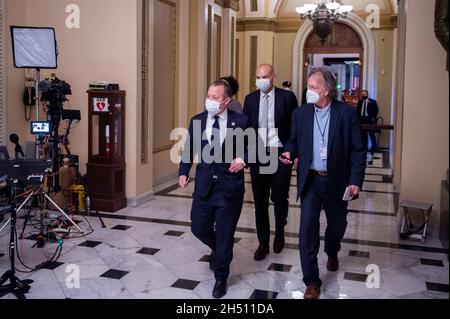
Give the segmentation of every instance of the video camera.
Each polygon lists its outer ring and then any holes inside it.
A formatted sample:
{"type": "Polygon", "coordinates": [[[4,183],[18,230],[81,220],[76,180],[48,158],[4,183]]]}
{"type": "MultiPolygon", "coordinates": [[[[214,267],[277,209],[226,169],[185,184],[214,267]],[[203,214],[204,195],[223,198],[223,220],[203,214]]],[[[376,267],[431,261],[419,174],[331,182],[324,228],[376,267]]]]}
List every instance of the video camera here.
{"type": "Polygon", "coordinates": [[[67,100],[66,95],[72,95],[71,87],[68,83],[59,79],[55,77],[55,79],[51,80],[47,79],[40,82],[39,85],[39,90],[42,92],[41,101],[45,102],[46,101],[49,103],[50,107],[61,107],[67,100]]]}
{"type": "MultiPolygon", "coordinates": [[[[67,157],[78,159],[72,155],[68,147],[69,143],[68,136],[70,132],[72,121],[81,121],[81,111],[73,110],[63,110],[63,104],[68,101],[66,96],[72,94],[71,86],[66,82],[55,77],[52,79],[46,79],[39,82],[39,90],[42,94],[41,101],[47,103],[47,121],[38,121],[32,123],[32,133],[41,137],[48,134],[48,140],[51,144],[50,155],[53,160],[53,173],[55,173],[53,180],[53,190],[56,194],[60,191],[59,182],[59,178],[57,174],[61,166],[62,160],[64,157],[60,152],[59,143],[62,143],[66,149],[67,157]],[[59,128],[61,120],[69,121],[64,136],[59,136],[59,128]]],[[[78,163],[74,163],[76,167],[78,167],[78,163]]]]}

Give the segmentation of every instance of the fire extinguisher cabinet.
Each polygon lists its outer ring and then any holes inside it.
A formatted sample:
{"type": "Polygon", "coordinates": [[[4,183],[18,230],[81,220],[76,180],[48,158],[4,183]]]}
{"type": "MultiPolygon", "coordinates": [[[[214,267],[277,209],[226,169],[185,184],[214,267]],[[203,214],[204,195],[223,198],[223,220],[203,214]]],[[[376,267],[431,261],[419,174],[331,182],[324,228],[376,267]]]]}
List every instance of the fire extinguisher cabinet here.
{"type": "Polygon", "coordinates": [[[126,183],[125,143],[125,103],[126,91],[88,90],[89,109],[89,147],[87,168],[88,180],[88,192],[90,196],[92,209],[107,212],[115,212],[124,208],[127,206],[125,183],[126,183]]]}

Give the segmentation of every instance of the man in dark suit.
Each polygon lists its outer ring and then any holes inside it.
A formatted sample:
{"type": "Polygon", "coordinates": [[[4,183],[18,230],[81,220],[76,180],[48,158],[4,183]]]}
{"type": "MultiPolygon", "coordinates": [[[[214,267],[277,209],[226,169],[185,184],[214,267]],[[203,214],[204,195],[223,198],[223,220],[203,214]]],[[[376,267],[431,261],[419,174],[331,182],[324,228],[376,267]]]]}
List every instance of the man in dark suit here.
{"type": "Polygon", "coordinates": [[[347,188],[356,200],[362,186],[365,174],[366,160],[366,149],[362,139],[360,120],[356,109],[337,100],[336,81],[332,73],[325,69],[315,69],[309,78],[308,103],[295,111],[293,115],[291,138],[286,147],[287,152],[280,159],[285,165],[290,165],[294,157],[299,156],[298,173],[298,195],[301,199],[300,245],[299,246],[304,282],[307,288],[303,298],[308,299],[315,299],[319,298],[322,282],[319,277],[319,272],[317,256],[320,246],[320,210],[325,209],[327,220],[327,227],[325,235],[325,251],[328,256],[327,269],[331,271],[337,271],[339,266],[338,255],[347,225],[348,204],[343,198],[347,188]]]}
{"type": "MultiPolygon", "coordinates": [[[[362,99],[358,103],[358,113],[361,117],[361,124],[376,124],[379,111],[379,108],[376,100],[369,98],[369,92],[366,90],[362,90],[362,99]]],[[[368,152],[373,156],[373,152],[377,150],[377,145],[376,138],[374,130],[363,130],[363,135],[367,143],[368,138],[369,136],[371,143],[371,147],[368,152]]]]}
{"type": "Polygon", "coordinates": [[[257,68],[256,75],[256,85],[258,90],[245,97],[244,112],[249,118],[249,125],[259,133],[259,141],[257,147],[258,154],[256,163],[249,163],[255,207],[256,224],[259,246],[254,255],[255,260],[263,260],[269,252],[270,241],[269,198],[273,200],[275,213],[275,236],[273,248],[275,253],[279,253],[283,250],[285,243],[285,227],[287,223],[289,190],[292,173],[292,166],[278,164],[278,158],[282,153],[290,135],[290,128],[293,110],[298,107],[297,99],[294,93],[275,87],[274,82],[276,75],[272,65],[264,64],[257,68]],[[277,168],[274,174],[266,174],[260,169],[266,164],[261,161],[261,152],[265,152],[268,157],[273,153],[277,168]]]}
{"type": "Polygon", "coordinates": [[[189,173],[192,167],[195,154],[200,156],[196,171],[196,180],[191,213],[192,233],[212,250],[210,257],[210,268],[214,271],[216,282],[213,291],[213,298],[221,298],[226,294],[227,282],[230,271],[230,266],[233,256],[234,236],[242,208],[245,189],[244,184],[244,161],[246,157],[245,145],[239,149],[237,140],[238,136],[237,129],[245,130],[248,125],[247,117],[227,109],[232,99],[231,89],[226,81],[217,81],[209,89],[206,104],[207,111],[192,118],[189,129],[189,137],[183,152],[183,156],[179,170],[179,187],[184,188],[189,184],[189,173]]]}

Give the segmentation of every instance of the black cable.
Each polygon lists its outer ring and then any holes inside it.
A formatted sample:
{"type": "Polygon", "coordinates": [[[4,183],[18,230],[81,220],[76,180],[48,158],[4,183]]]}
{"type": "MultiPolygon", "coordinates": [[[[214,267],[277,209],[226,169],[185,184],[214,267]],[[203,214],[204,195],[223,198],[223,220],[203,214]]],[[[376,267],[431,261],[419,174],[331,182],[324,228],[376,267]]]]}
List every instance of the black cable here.
{"type": "Polygon", "coordinates": [[[24,271],[16,268],[16,271],[22,273],[32,273],[45,267],[54,263],[58,260],[61,255],[62,251],[62,245],[63,241],[61,241],[58,245],[54,254],[50,259],[42,263],[34,268],[32,268],[26,265],[21,258],[20,255],[18,248],[18,240],[17,231],[15,228],[14,232],[15,244],[15,248],[17,256],[17,258],[21,264],[23,266],[28,269],[30,270],[28,271],[24,271]]]}
{"type": "MultiPolygon", "coordinates": [[[[23,267],[24,267],[28,270],[23,270],[19,269],[15,266],[15,271],[22,273],[32,273],[41,269],[45,267],[49,266],[58,261],[62,254],[64,240],[55,236],[58,244],[54,253],[52,257],[40,264],[33,268],[27,265],[22,259],[21,255],[19,251],[19,241],[17,227],[15,227],[12,235],[13,237],[15,247],[14,247],[17,257],[17,259],[23,267]]],[[[34,217],[31,217],[31,213],[34,207],[32,205],[21,207],[30,209],[29,214],[27,214],[29,224],[28,225],[33,228],[40,227],[43,220],[44,219],[38,220],[34,217]]],[[[92,230],[88,233],[84,234],[81,236],[69,236],[65,238],[65,239],[86,237],[94,232],[94,230],[88,219],[82,215],[82,217],[92,230]]],[[[29,193],[31,194],[36,192],[37,188],[26,191],[26,189],[20,189],[23,193],[20,195],[16,196],[16,200],[21,197],[25,197],[29,193]]],[[[51,228],[51,224],[46,224],[47,235],[47,239],[49,232],[49,225],[51,228]]],[[[12,259],[11,252],[10,248],[9,253],[10,260],[12,259]]],[[[17,187],[16,191],[19,189],[17,187]]],[[[50,221],[53,220],[49,218],[50,221]]],[[[70,235],[70,228],[69,233],[70,235]]]]}
{"type": "MultiPolygon", "coordinates": [[[[17,231],[18,230],[14,229],[14,233],[15,249],[17,257],[17,258],[22,265],[26,268],[30,270],[31,271],[25,271],[19,270],[16,266],[15,269],[16,271],[22,273],[30,273],[34,272],[34,270],[23,263],[23,262],[20,257],[20,255],[18,249],[18,240],[17,231]]],[[[11,258],[11,253],[10,255],[10,260],[11,258]]]]}

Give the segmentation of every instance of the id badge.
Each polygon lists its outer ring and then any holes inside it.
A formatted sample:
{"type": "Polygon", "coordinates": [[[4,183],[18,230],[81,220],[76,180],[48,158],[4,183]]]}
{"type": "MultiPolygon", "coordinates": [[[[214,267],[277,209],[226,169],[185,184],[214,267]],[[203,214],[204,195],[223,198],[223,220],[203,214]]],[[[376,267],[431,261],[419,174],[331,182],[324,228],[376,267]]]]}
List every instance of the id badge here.
{"type": "Polygon", "coordinates": [[[327,160],[328,153],[327,148],[328,147],[321,147],[320,150],[320,154],[321,160],[327,160]]]}

